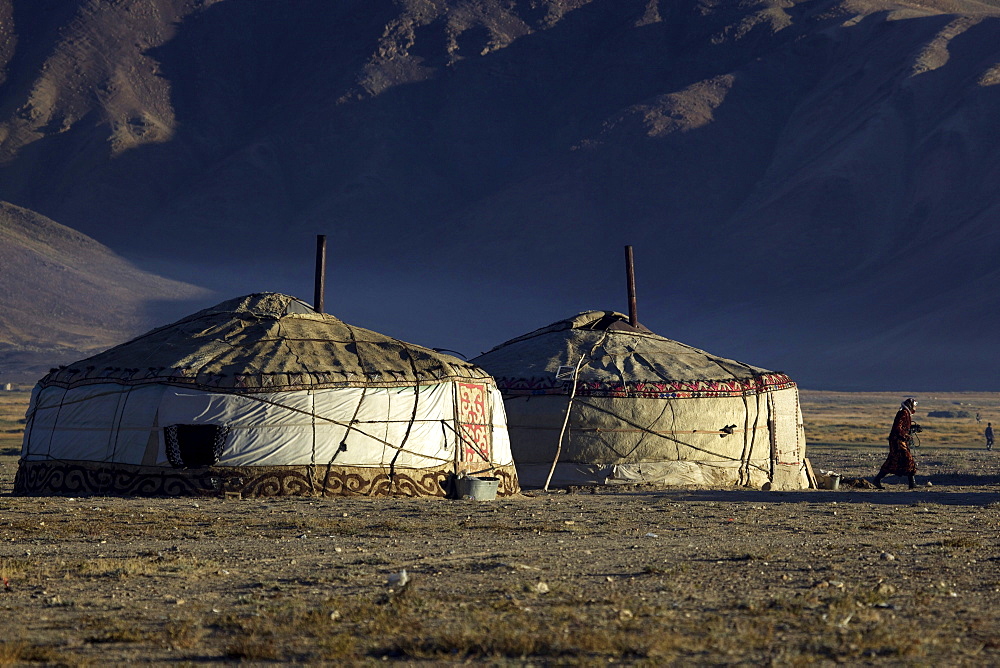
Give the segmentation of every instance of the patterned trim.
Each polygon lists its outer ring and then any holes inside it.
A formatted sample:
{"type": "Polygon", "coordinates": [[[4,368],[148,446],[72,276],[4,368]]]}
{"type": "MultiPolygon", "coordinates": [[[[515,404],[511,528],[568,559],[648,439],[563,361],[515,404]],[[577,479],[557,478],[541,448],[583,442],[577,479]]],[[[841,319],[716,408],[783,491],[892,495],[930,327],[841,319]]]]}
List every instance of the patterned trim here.
{"type": "Polygon", "coordinates": [[[489,383],[489,377],[483,372],[479,376],[475,370],[465,374],[449,374],[433,375],[422,371],[416,380],[404,378],[399,372],[387,371],[369,376],[347,373],[331,372],[238,374],[232,377],[222,374],[202,373],[186,368],[171,368],[147,370],[131,369],[80,370],[75,367],[50,373],[39,381],[38,386],[42,388],[53,386],[69,389],[95,384],[114,383],[125,386],[160,384],[218,392],[255,393],[363,387],[374,388],[392,388],[431,385],[450,382],[468,382],[489,383]]]}
{"type": "MultiPolygon", "coordinates": [[[[795,383],[784,373],[768,373],[746,379],[644,382],[612,383],[600,381],[578,381],[576,396],[656,398],[670,399],[677,398],[738,397],[796,387],[795,383]]],[[[505,397],[539,395],[569,395],[570,382],[558,380],[554,377],[525,379],[500,377],[496,379],[498,387],[505,397]]]]}
{"type": "MultiPolygon", "coordinates": [[[[81,496],[223,496],[230,494],[244,497],[303,496],[337,497],[341,496],[393,497],[447,496],[451,490],[451,466],[428,469],[404,469],[391,476],[386,469],[359,467],[240,467],[229,468],[217,467],[193,470],[63,461],[21,461],[14,482],[14,494],[30,496],[62,495],[81,496]]],[[[495,468],[490,474],[500,478],[498,496],[510,496],[520,492],[515,469],[512,465],[495,468]]]]}

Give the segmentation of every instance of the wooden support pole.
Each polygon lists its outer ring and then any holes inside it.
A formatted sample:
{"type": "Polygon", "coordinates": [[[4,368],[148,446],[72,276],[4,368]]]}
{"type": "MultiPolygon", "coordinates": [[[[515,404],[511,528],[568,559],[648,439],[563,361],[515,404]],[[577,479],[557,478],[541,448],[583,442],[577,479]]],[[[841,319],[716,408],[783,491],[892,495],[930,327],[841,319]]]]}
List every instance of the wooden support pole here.
{"type": "Polygon", "coordinates": [[[324,313],[325,280],[326,264],[326,235],[317,235],[316,263],[314,301],[314,310],[318,313],[324,313]]]}

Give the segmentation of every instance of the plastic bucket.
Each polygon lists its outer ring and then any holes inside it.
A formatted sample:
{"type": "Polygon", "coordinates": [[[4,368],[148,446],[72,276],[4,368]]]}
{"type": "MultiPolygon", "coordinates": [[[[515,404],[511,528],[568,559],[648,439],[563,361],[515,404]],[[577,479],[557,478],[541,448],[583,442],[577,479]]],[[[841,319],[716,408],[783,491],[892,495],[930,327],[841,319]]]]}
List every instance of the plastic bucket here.
{"type": "Polygon", "coordinates": [[[835,490],[839,489],[841,479],[841,475],[836,473],[827,473],[829,474],[819,476],[817,481],[819,489],[835,490]]]}
{"type": "Polygon", "coordinates": [[[496,499],[499,482],[499,478],[493,477],[458,477],[456,480],[456,494],[459,499],[468,499],[484,501],[496,499]]]}

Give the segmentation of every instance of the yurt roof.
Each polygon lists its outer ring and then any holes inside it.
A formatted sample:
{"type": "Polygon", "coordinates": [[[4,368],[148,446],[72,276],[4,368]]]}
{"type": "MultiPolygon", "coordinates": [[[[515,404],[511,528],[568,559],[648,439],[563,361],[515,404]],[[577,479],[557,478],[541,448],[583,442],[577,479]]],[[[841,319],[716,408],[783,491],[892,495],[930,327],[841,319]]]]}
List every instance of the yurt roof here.
{"type": "Polygon", "coordinates": [[[582,357],[577,379],[582,388],[591,387],[594,392],[613,394],[667,396],[679,392],[722,395],[741,394],[794,385],[786,375],[715,355],[656,334],[641,325],[633,327],[626,315],[612,311],[587,311],[500,344],[472,361],[481,366],[495,378],[502,390],[535,394],[566,392],[582,357]]]}
{"type": "Polygon", "coordinates": [[[226,391],[262,392],[333,387],[390,387],[432,384],[458,379],[489,379],[488,374],[472,363],[346,323],[331,315],[316,313],[308,304],[284,294],[258,293],[228,300],[142,335],[130,341],[47,375],[40,383],[70,386],[102,382],[135,383],[166,383],[226,391]]]}

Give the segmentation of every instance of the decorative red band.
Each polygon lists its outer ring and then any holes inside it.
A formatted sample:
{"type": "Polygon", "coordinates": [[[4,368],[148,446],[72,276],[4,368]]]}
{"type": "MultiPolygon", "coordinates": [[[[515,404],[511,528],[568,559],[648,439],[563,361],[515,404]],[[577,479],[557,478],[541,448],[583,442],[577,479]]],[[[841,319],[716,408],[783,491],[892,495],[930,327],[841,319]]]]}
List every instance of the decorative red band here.
{"type": "MultiPolygon", "coordinates": [[[[791,388],[797,386],[787,375],[779,373],[770,373],[742,379],[678,381],[634,381],[628,382],[578,381],[576,396],[656,398],[668,399],[674,398],[737,397],[791,388]]],[[[497,378],[497,385],[505,396],[548,395],[569,395],[570,381],[551,378],[525,378],[497,378]]]]}

